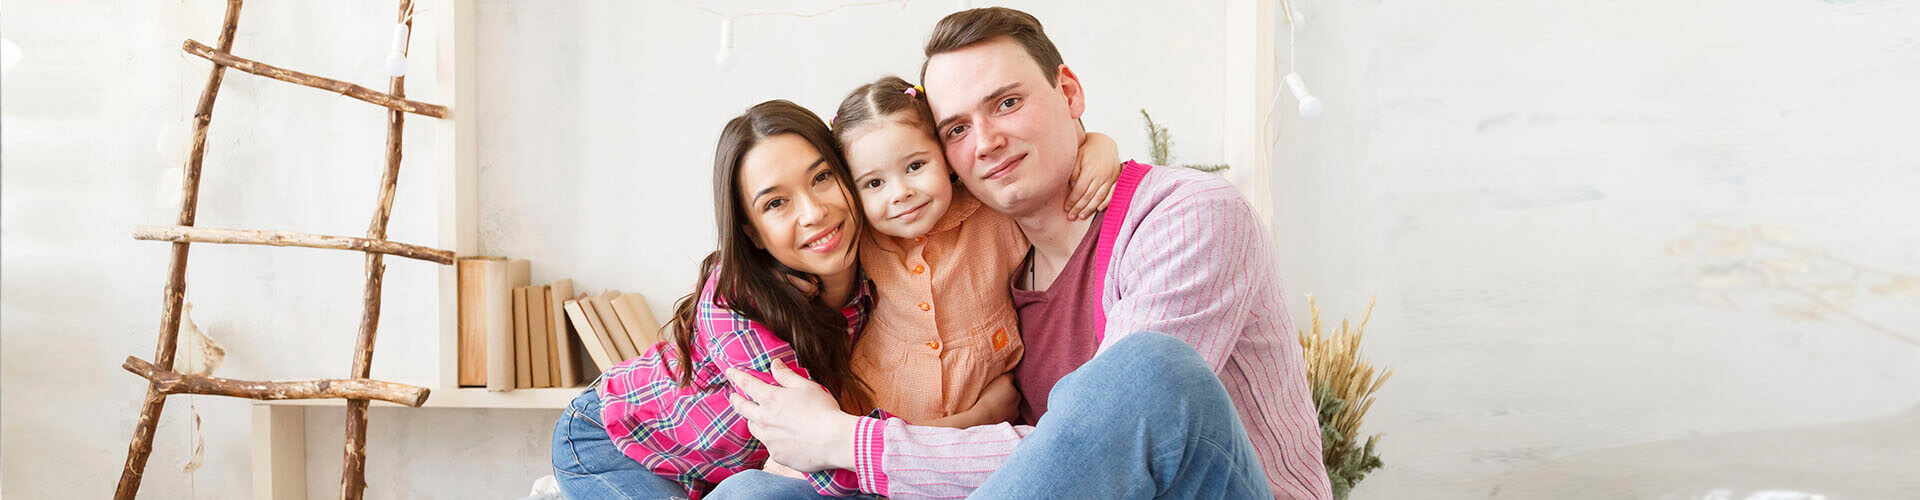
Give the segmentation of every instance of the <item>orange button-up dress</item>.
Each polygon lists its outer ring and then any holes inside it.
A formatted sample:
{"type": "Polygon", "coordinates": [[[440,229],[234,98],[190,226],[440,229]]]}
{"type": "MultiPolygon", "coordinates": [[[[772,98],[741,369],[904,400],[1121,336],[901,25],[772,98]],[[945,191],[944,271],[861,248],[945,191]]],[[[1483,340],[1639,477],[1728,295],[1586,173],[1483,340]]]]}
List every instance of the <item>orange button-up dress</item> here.
{"type": "MultiPolygon", "coordinates": [[[[1014,220],[987,207],[956,184],[952,203],[931,231],[919,238],[896,238],[871,232],[872,237],[861,249],[860,262],[875,288],[874,311],[855,347],[851,367],[872,389],[874,406],[914,423],[945,417],[970,408],[993,379],[1011,370],[1021,359],[1023,350],[1010,292],[1012,282],[1030,246],[1014,220]]],[[[845,408],[861,415],[872,408],[845,408]]]]}

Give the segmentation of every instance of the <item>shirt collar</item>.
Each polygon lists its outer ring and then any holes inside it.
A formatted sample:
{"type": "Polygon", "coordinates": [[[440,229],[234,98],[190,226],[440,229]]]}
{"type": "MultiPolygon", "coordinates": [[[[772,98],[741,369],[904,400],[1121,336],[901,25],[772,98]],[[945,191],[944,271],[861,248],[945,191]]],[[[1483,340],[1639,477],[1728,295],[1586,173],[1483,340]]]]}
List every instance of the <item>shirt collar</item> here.
{"type": "Polygon", "coordinates": [[[976,211],[984,205],[976,198],[962,185],[956,184],[953,187],[953,193],[951,203],[947,211],[931,230],[929,234],[950,230],[957,227],[970,217],[976,211]]]}
{"type": "Polygon", "coordinates": [[[856,336],[863,328],[865,323],[873,308],[874,301],[871,281],[865,276],[864,271],[856,276],[856,288],[855,292],[841,310],[843,316],[847,319],[850,332],[856,336]]]}

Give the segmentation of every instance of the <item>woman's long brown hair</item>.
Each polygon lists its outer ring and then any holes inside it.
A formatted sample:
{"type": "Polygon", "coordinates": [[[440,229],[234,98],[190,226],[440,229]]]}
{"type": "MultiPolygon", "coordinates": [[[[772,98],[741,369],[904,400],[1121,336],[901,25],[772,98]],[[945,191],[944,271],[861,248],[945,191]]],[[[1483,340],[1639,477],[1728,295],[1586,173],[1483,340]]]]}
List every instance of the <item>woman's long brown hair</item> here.
{"type": "Polygon", "coordinates": [[[725,300],[728,308],[769,328],[775,336],[792,345],[801,366],[809,372],[809,376],[843,401],[865,401],[866,389],[851,370],[852,341],[840,304],[824,304],[817,295],[795,286],[793,280],[809,282],[815,291],[823,289],[820,277],[790,268],[753,244],[744,231],[751,223],[739,201],[739,169],[746,153],[765,139],[788,133],[807,141],[824,157],[848,201],[853,229],[846,241],[858,242],[865,229],[857,197],[851,196],[853,182],[842,173],[847,172],[843,157],[828,128],[817,115],[787,100],[773,100],[756,105],[727,123],[721,132],[714,160],[713,194],[719,249],[703,259],[699,278],[692,293],[679,300],[667,327],[678,352],[678,383],[684,387],[696,382],[692,379],[697,307],[702,289],[717,265],[717,296],[725,300]]]}

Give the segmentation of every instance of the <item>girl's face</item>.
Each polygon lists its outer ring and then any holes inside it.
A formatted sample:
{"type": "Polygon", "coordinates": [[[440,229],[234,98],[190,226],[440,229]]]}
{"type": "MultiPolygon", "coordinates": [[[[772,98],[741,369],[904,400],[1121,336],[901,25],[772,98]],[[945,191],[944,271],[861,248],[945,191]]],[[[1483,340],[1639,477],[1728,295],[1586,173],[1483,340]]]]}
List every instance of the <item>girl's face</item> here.
{"type": "Polygon", "coordinates": [[[930,231],[948,208],[952,198],[952,185],[941,147],[923,129],[902,123],[893,116],[884,116],[855,131],[845,148],[856,192],[860,196],[868,223],[880,233],[899,238],[918,238],[930,231]]]}
{"type": "Polygon", "coordinates": [[[802,272],[827,277],[851,271],[857,261],[852,237],[857,231],[859,222],[850,209],[851,199],[841,181],[836,178],[824,156],[807,141],[794,134],[782,134],[763,139],[745,154],[737,174],[738,195],[749,225],[743,228],[756,246],[765,250],[784,265],[802,272]]]}

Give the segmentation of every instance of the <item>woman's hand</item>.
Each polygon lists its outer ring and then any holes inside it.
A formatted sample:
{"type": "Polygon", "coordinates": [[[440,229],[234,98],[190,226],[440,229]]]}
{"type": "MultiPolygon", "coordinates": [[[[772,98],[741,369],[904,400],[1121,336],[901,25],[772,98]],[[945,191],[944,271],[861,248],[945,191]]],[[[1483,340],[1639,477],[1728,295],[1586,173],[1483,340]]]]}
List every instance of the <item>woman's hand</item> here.
{"type": "Polygon", "coordinates": [[[1093,213],[1106,208],[1122,165],[1118,158],[1117,145],[1109,135],[1089,132],[1079,148],[1077,165],[1069,180],[1070,190],[1065,209],[1070,220],[1079,220],[1091,217],[1093,213]]]}
{"type": "Polygon", "coordinates": [[[853,432],[858,418],[841,412],[833,397],[821,386],[794,372],[782,362],[773,362],[769,374],[778,385],[768,384],[738,368],[730,368],[724,373],[737,392],[728,395],[732,408],[748,421],[748,429],[768,450],[771,459],[801,472],[813,472],[834,468],[850,469],[854,467],[853,432]]]}
{"type": "Polygon", "coordinates": [[[1010,373],[999,376],[986,387],[972,408],[950,416],[928,422],[926,425],[956,428],[966,428],[982,425],[990,425],[1010,421],[1018,417],[1021,395],[1013,383],[1010,373]]]}

